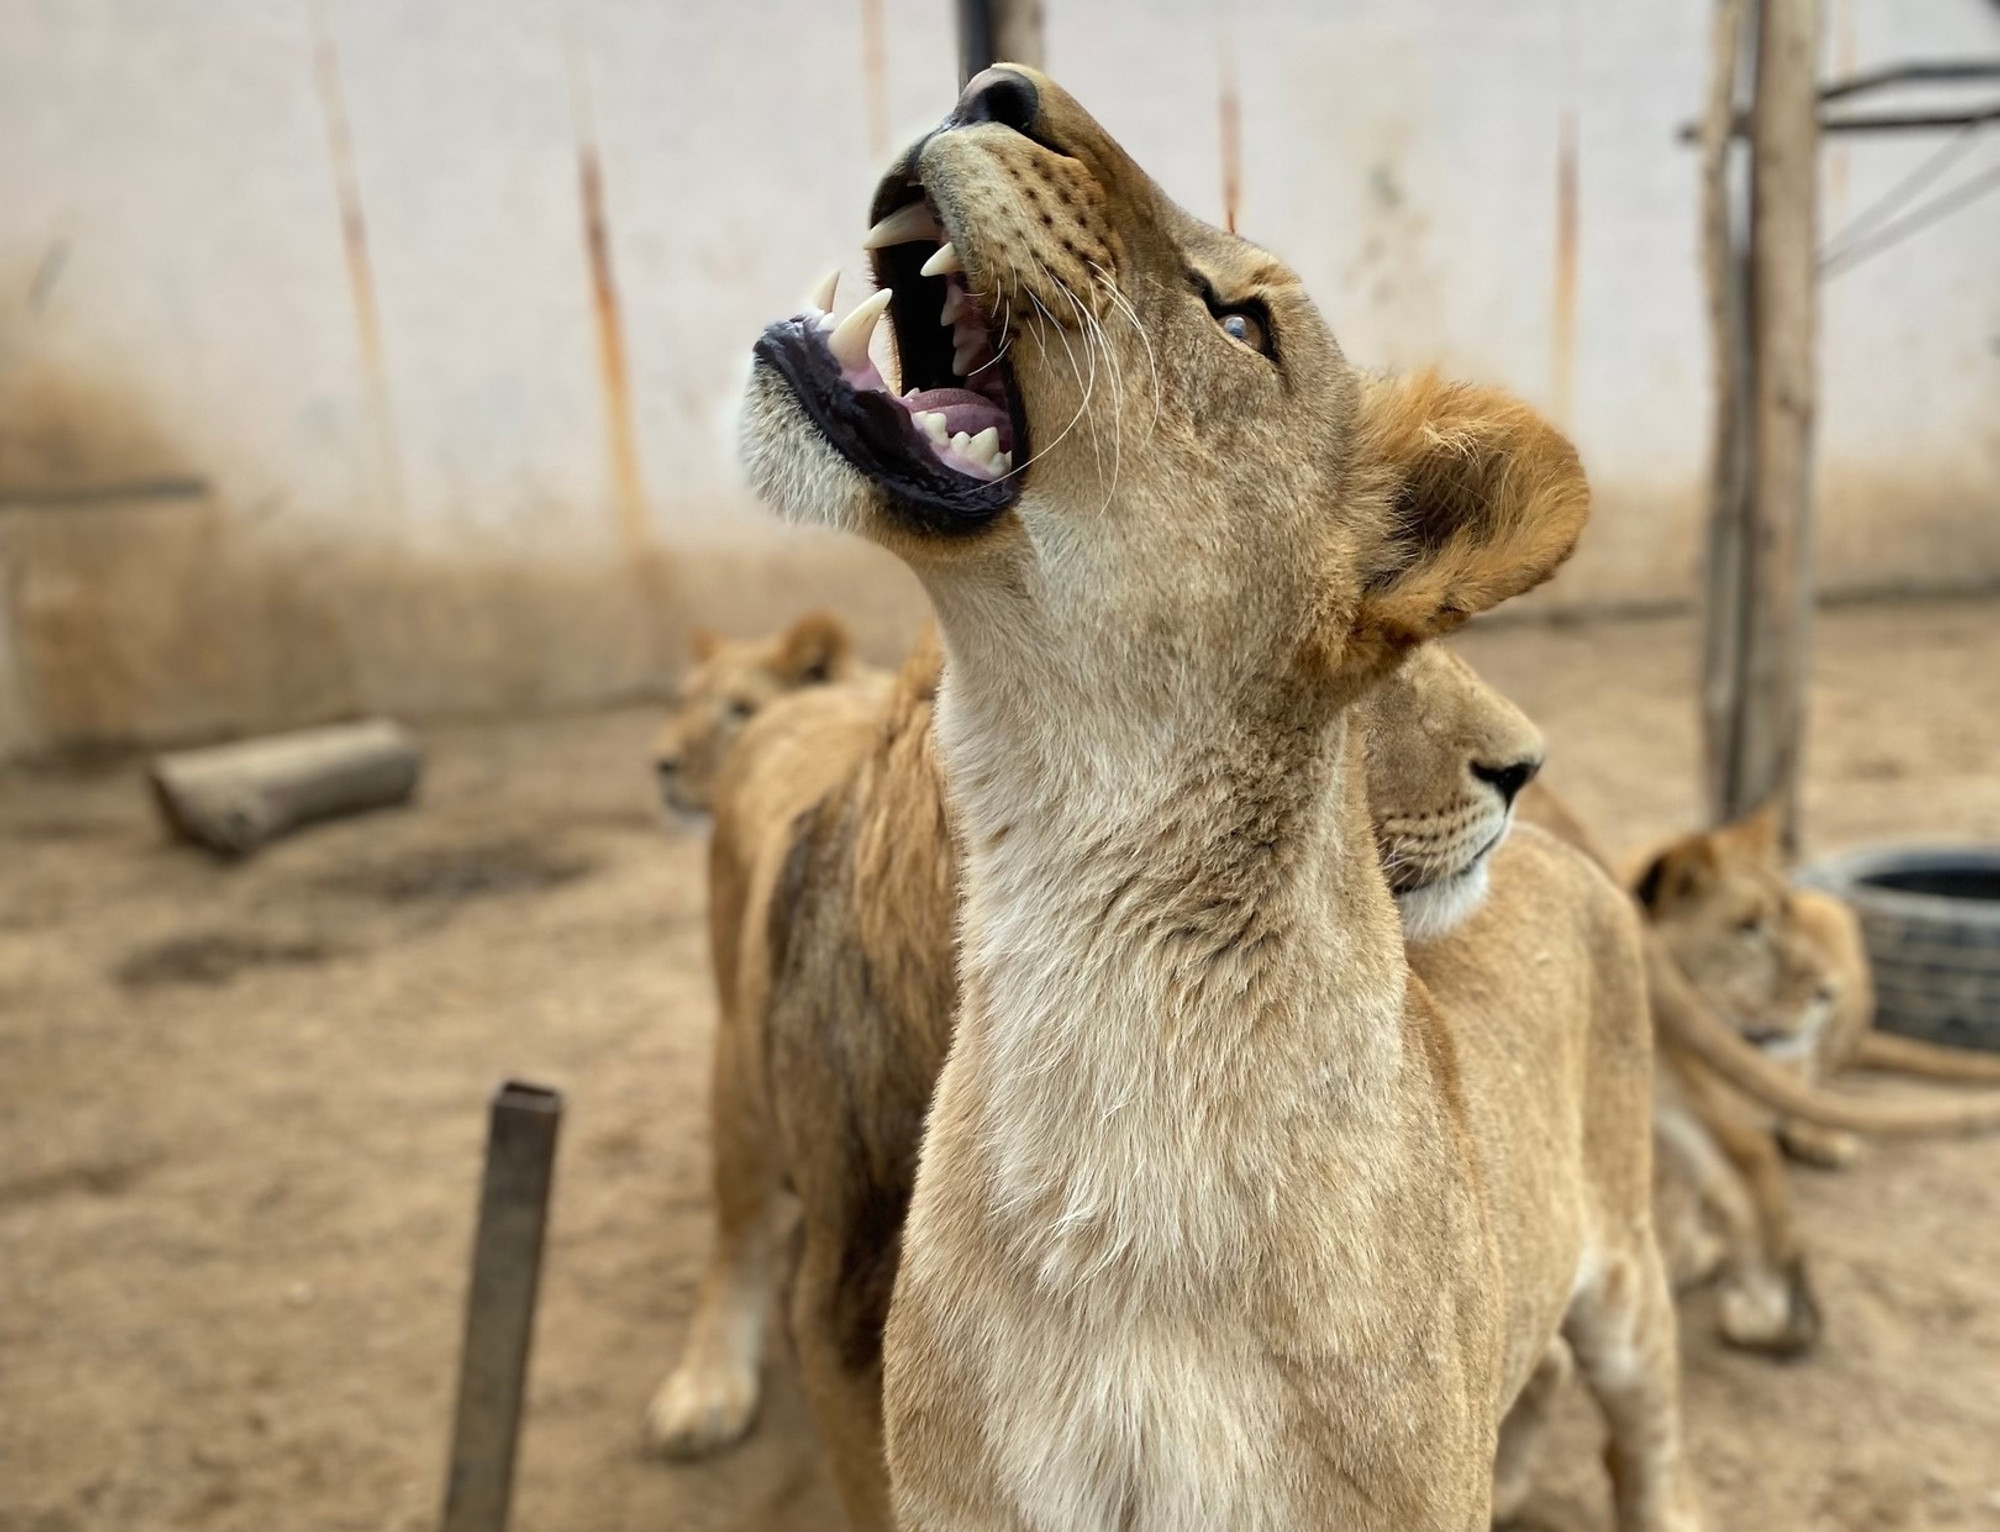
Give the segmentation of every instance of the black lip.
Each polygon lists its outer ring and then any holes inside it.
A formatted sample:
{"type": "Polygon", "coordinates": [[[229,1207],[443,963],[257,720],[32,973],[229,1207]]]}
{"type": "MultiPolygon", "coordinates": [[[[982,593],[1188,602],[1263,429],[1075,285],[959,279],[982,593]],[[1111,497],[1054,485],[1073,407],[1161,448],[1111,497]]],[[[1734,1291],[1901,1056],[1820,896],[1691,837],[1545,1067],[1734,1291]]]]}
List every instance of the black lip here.
{"type": "Polygon", "coordinates": [[[1453,870],[1426,878],[1418,874],[1418,881],[1403,883],[1393,874],[1389,880],[1392,896],[1400,897],[1429,889],[1455,880],[1464,876],[1490,856],[1504,841],[1511,827],[1511,818],[1472,857],[1453,870]]]}
{"type": "MultiPolygon", "coordinates": [[[[768,366],[786,382],[805,414],[849,464],[880,487],[889,505],[918,531],[938,536],[964,536],[984,530],[1015,504],[1021,491],[1019,471],[993,480],[978,480],[953,471],[937,460],[906,408],[886,394],[870,390],[857,391],[845,381],[811,315],[799,315],[771,324],[757,340],[753,353],[759,364],[768,366]]],[[[1027,461],[1025,421],[1010,384],[1008,391],[1017,463],[1027,461]]]]}

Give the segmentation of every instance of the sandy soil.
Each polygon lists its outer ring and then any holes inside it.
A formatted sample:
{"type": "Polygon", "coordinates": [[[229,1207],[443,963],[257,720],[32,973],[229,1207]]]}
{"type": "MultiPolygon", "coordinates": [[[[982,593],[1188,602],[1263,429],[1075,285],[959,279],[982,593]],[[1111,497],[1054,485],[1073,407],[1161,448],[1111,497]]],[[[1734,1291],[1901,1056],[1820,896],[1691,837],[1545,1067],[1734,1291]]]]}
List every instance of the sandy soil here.
{"type": "MultiPolygon", "coordinates": [[[[678,1342],[707,1237],[704,1081],[712,1014],[701,939],[701,840],[655,822],[643,762],[650,717],[628,713],[434,731],[423,807],[302,835],[241,868],[220,868],[160,841],[135,772],[0,778],[0,1532],[424,1528],[436,1522],[486,1093],[505,1074],[557,1084],[569,1097],[515,1522],[538,1532],[827,1528],[836,1516],[781,1346],[763,1420],[749,1444],[706,1467],[665,1467],[639,1453],[640,1409],[678,1342]]],[[[1851,1173],[1797,1177],[1830,1332],[1817,1357],[1786,1367],[1722,1351],[1699,1297],[1686,1309],[1687,1414],[1716,1529],[2000,1527],[2000,1144],[1880,1147],[1851,1173]]],[[[1822,621],[1808,812],[1817,847],[1894,834],[2000,835],[2000,606],[1957,604],[1839,611],[1822,621]]],[[[1462,649],[1546,725],[1552,777],[1619,848],[1681,826],[1694,815],[1691,627],[1661,622],[1475,633],[1462,649]]],[[[1530,1522],[1553,1532],[1606,1527],[1598,1427],[1580,1398],[1567,1409],[1530,1522]]]]}

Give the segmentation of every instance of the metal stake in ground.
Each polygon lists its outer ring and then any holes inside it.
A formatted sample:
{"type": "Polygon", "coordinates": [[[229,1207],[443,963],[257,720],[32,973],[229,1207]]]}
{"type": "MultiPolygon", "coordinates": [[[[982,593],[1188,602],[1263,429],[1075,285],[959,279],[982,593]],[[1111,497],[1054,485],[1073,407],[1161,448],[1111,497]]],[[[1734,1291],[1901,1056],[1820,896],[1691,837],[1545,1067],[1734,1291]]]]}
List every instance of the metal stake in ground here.
{"type": "Polygon", "coordinates": [[[504,1532],[507,1523],[562,1100],[556,1091],[511,1081],[500,1088],[493,1101],[473,1260],[442,1532],[504,1532]]]}

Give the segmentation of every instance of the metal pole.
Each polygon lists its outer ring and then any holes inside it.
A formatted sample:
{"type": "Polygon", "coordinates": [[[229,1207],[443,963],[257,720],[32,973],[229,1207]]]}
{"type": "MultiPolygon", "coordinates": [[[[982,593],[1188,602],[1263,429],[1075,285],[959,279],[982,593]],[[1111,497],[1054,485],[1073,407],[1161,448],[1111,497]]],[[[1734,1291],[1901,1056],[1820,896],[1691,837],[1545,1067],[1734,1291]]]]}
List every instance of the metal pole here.
{"type": "Polygon", "coordinates": [[[1042,0],[956,0],[961,86],[983,70],[999,62],[1021,63],[1040,68],[1044,64],[1042,0]]]}
{"type": "Polygon", "coordinates": [[[995,62],[992,9],[989,0],[957,0],[959,56],[961,86],[995,62]]]}
{"type": "Polygon", "coordinates": [[[562,1099],[555,1090],[510,1081],[502,1085],[493,1099],[473,1259],[442,1532],[503,1532],[507,1524],[562,1099]]]}

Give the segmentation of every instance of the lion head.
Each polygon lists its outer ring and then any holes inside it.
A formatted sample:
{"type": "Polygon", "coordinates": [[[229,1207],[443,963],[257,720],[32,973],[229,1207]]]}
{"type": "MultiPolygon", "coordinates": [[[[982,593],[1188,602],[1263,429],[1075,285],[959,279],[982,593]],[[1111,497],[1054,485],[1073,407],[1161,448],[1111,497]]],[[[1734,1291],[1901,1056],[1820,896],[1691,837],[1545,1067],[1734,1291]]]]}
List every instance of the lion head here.
{"type": "Polygon", "coordinates": [[[1670,954],[1709,1004],[1752,1042],[1777,1058],[1802,1058],[1812,1053],[1838,999],[1833,959],[1801,912],[1779,857],[1777,814],[1767,809],[1721,829],[1682,836],[1651,857],[1635,885],[1635,894],[1670,954]]]}
{"type": "Polygon", "coordinates": [[[1370,808],[1384,868],[1409,941],[1424,941],[1447,934],[1477,907],[1486,893],[1488,860],[1510,828],[1515,798],[1539,770],[1545,753],[1541,734],[1525,715],[1440,644],[1425,645],[1364,700],[1361,708],[1370,808]]]}
{"type": "MultiPolygon", "coordinates": [[[[1274,256],[1177,208],[1070,95],[1036,72],[1007,65],[973,80],[952,115],[905,153],[876,190],[867,241],[880,290],[840,322],[813,309],[770,326],[757,343],[744,414],[743,453],[754,486],[784,515],[845,526],[898,553],[928,588],[951,663],[938,734],[972,816],[993,773],[1028,771],[1047,782],[1117,783],[1112,805],[1217,803],[1217,813],[1285,822],[1325,788],[1344,711],[1413,647],[1548,577],[1575,546],[1588,496],[1574,449],[1546,423],[1503,393],[1438,380],[1366,378],[1348,362],[1296,276],[1274,256]],[[876,325],[887,324],[900,374],[891,386],[869,352],[876,325]]],[[[1086,798],[1043,796],[1043,805],[1087,815],[1086,798]]],[[[1248,826],[1240,848],[1266,844],[1272,830],[1248,826]]]]}
{"type": "Polygon", "coordinates": [[[845,680],[856,670],[852,643],[845,625],[827,613],[805,615],[780,635],[755,640],[727,640],[702,630],[693,634],[694,663],[684,677],[673,710],[656,737],[654,767],[663,803],[669,811],[689,816],[709,811],[721,762],[744,725],[774,699],[802,688],[845,680]]]}

